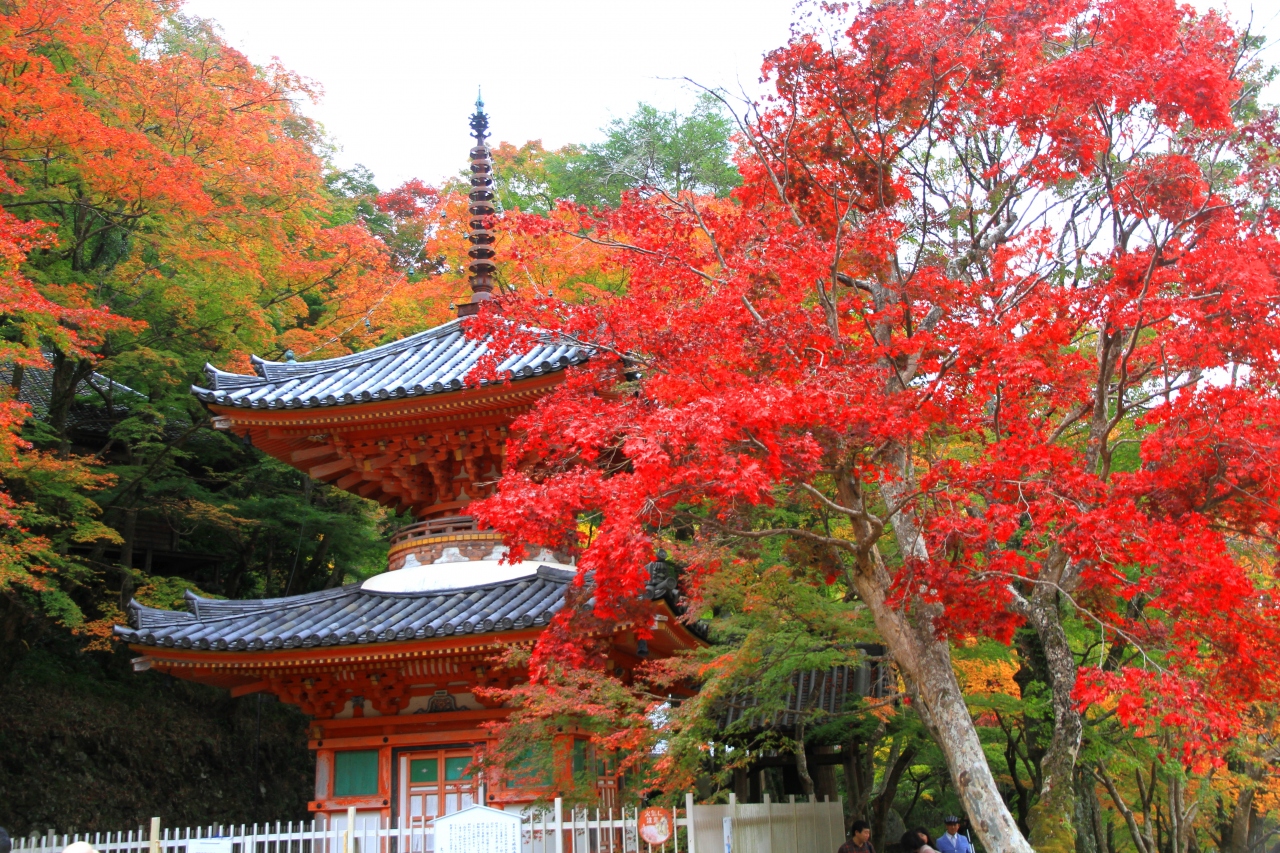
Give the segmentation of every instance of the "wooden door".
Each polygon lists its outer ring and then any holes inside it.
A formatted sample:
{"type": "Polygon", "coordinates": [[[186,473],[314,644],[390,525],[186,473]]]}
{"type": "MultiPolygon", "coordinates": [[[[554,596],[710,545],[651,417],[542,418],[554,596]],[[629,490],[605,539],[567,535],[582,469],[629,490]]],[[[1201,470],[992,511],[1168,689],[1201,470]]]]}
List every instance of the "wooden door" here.
{"type": "Polygon", "coordinates": [[[401,825],[411,830],[429,827],[436,817],[456,812],[473,804],[476,797],[476,775],[471,768],[473,753],[468,749],[430,750],[407,752],[400,755],[400,794],[399,812],[401,825]]]}

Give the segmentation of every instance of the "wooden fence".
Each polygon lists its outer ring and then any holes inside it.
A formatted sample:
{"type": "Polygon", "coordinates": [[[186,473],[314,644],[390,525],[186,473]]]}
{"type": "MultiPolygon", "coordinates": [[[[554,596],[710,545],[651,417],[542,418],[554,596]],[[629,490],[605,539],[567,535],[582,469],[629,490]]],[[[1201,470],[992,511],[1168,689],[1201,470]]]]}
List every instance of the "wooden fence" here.
{"type": "MultiPolygon", "coordinates": [[[[688,794],[683,808],[670,809],[674,830],[668,842],[658,847],[642,841],[638,829],[639,809],[565,809],[559,797],[548,810],[528,809],[521,816],[521,853],[819,853],[835,853],[845,838],[842,803],[809,801],[779,803],[739,804],[732,795],[727,805],[696,805],[688,794]]],[[[34,835],[13,840],[13,853],[60,853],[73,842],[86,842],[100,853],[434,853],[434,831],[431,825],[400,826],[395,822],[357,816],[354,809],[328,826],[316,821],[309,822],[175,828],[162,826],[159,817],[133,831],[34,835]]]]}

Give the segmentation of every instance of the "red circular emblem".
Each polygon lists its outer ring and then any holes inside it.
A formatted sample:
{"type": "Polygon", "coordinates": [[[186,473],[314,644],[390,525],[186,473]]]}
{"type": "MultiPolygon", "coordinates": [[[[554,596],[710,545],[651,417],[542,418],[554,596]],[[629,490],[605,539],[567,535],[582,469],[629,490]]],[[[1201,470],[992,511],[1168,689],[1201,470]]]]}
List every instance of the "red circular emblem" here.
{"type": "Polygon", "coordinates": [[[638,823],[640,836],[650,845],[663,845],[672,835],[672,816],[669,811],[658,808],[645,808],[639,815],[638,823]]]}

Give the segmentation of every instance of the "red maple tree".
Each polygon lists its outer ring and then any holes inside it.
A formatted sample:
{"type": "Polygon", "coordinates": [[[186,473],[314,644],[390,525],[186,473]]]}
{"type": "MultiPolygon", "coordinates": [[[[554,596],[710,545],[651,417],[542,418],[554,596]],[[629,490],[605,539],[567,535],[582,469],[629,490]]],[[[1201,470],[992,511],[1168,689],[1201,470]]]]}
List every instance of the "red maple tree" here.
{"type": "MultiPolygon", "coordinates": [[[[578,564],[594,576],[598,616],[640,591],[653,550],[675,525],[695,543],[675,546],[701,571],[714,570],[707,548],[783,536],[836,555],[848,585],[871,611],[921,716],[939,742],[968,815],[988,850],[1029,851],[997,789],[950,661],[949,642],[980,633],[1007,642],[1018,625],[1034,627],[1048,659],[1055,725],[1031,826],[1035,849],[1073,849],[1073,774],[1087,704],[1111,702],[1128,725],[1177,731],[1186,761],[1209,760],[1248,702],[1276,689],[1280,622],[1274,595],[1280,429],[1279,215],[1270,205],[1277,182],[1277,115],[1257,109],[1244,40],[1216,13],[1200,15],[1169,0],[1069,0],[1065,3],[928,1],[823,8],[764,67],[777,92],[749,108],[741,126],[743,185],[732,204],[654,190],[630,194],[616,211],[575,210],[559,235],[583,233],[625,270],[626,292],[571,305],[539,291],[506,299],[506,318],[590,343],[596,355],[519,423],[500,491],[477,514],[518,542],[561,548],[579,542],[581,514],[599,513],[599,526],[578,564]],[[760,510],[783,498],[808,500],[827,525],[771,527],[760,510]],[[1092,625],[1107,654],[1083,669],[1063,626],[1068,618],[1092,625]]],[[[577,649],[568,633],[549,631],[541,653],[572,661],[577,649]]],[[[511,329],[489,316],[483,331],[511,329]]]]}

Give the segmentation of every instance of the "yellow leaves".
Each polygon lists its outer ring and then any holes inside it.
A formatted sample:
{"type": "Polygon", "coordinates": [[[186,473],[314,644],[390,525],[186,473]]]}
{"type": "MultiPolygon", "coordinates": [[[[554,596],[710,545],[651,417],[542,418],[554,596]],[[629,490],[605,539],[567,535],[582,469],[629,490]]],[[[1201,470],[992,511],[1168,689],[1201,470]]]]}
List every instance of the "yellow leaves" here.
{"type": "Polygon", "coordinates": [[[217,506],[206,502],[194,500],[187,500],[180,503],[183,516],[191,521],[230,531],[238,531],[254,524],[253,520],[236,516],[217,506]]]}
{"type": "Polygon", "coordinates": [[[1008,660],[967,659],[969,660],[953,660],[953,667],[964,693],[969,696],[1001,694],[1021,699],[1021,690],[1014,678],[1019,668],[1016,662],[1008,660]]]}
{"type": "Polygon", "coordinates": [[[115,647],[112,640],[114,625],[126,623],[126,618],[115,603],[108,600],[101,603],[98,608],[101,614],[100,618],[84,623],[75,630],[75,634],[89,639],[84,647],[84,651],[113,651],[115,647]]]}

